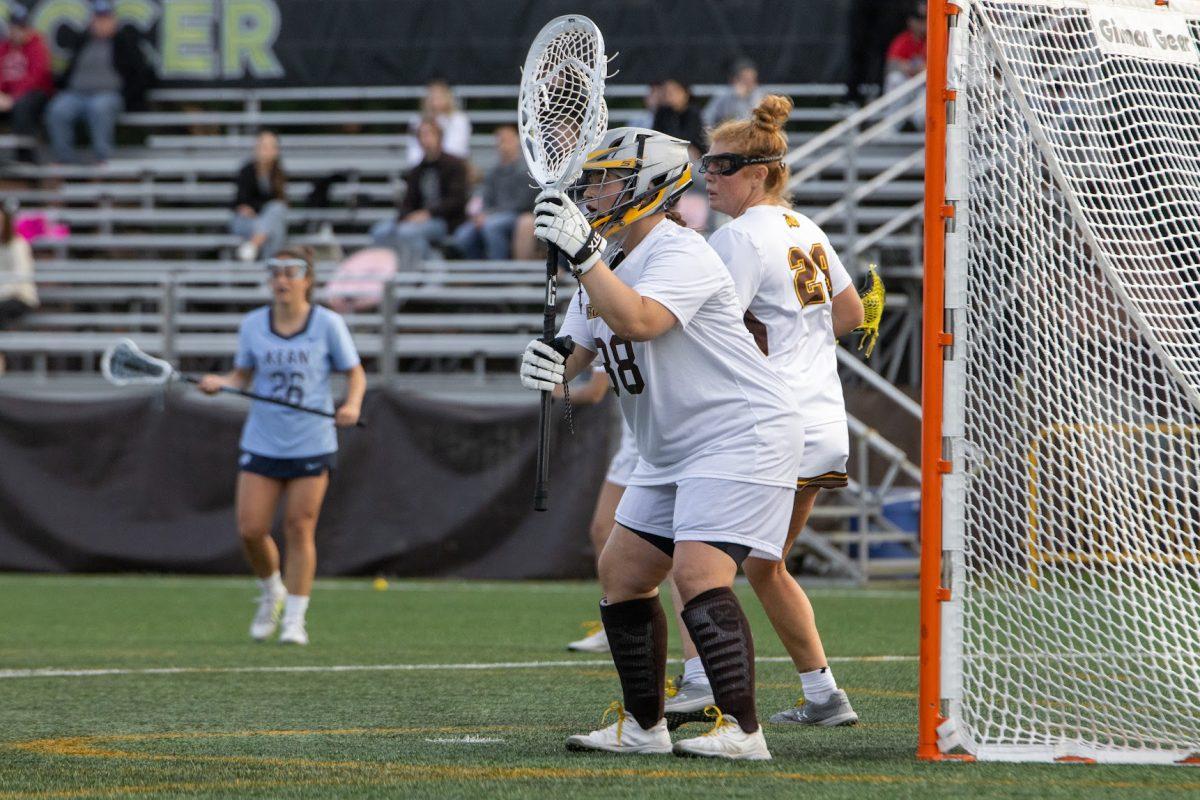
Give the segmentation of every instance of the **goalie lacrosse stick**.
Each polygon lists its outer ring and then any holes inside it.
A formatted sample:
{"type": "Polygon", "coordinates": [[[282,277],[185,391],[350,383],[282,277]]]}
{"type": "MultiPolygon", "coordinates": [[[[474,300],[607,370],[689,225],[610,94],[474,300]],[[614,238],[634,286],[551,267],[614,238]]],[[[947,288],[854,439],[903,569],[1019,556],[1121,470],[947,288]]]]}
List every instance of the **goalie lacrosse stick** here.
{"type": "MultiPolygon", "coordinates": [[[[101,360],[101,371],[105,379],[117,386],[136,385],[162,385],[174,380],[180,380],[194,385],[200,382],[198,378],[180,373],[167,361],[150,356],[142,351],[134,342],[128,339],[123,339],[106,349],[101,360]]],[[[336,414],[322,410],[298,405],[279,399],[229,387],[222,387],[220,391],[256,400],[282,406],[303,412],[333,419],[336,414]]],[[[356,423],[357,427],[367,427],[362,419],[356,423]]]]}
{"type": "MultiPolygon", "coordinates": [[[[523,69],[518,104],[518,118],[522,149],[530,174],[543,189],[567,189],[579,178],[585,158],[594,148],[607,127],[607,108],[603,97],[607,66],[602,33],[591,20],[581,15],[566,15],[551,20],[539,33],[531,46],[523,69]]],[[[535,510],[544,511],[548,506],[548,459],[552,399],[550,391],[542,392],[534,503],[535,510]]],[[[548,245],[545,303],[543,322],[543,341],[549,343],[554,339],[557,308],[557,280],[558,248],[548,245]]]]}

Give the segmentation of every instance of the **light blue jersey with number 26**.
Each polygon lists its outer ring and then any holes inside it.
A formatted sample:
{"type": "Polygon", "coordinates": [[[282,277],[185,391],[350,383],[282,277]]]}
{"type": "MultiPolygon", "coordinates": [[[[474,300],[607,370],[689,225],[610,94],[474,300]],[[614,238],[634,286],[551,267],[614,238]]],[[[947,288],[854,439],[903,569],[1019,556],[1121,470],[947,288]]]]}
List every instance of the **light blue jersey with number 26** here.
{"type": "MultiPolygon", "coordinates": [[[[306,326],[293,336],[285,337],[273,332],[271,307],[257,308],[245,317],[240,326],[235,368],[255,371],[250,391],[298,405],[328,412],[335,410],[330,385],[331,371],[347,372],[361,362],[345,322],[335,311],[313,304],[306,326]]],[[[240,446],[244,451],[271,458],[303,458],[337,452],[337,440],[334,420],[254,400],[243,430],[240,446]]]]}

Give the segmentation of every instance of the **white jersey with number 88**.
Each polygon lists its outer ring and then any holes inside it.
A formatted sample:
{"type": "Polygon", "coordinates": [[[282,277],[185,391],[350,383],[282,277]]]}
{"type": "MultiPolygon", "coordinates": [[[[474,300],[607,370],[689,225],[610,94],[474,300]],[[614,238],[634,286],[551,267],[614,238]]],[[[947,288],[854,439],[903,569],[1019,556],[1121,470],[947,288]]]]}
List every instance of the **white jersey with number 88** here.
{"type": "Polygon", "coordinates": [[[644,297],[660,303],[674,315],[678,324],[662,336],[647,342],[629,342],[618,337],[591,307],[584,289],[572,299],[559,335],[570,335],[577,344],[595,352],[618,397],[623,415],[634,433],[641,459],[628,484],[646,486],[669,484],[684,478],[704,477],[768,485],[794,487],[797,455],[803,449],[803,429],[792,391],[772,369],[746,329],[733,281],[717,253],[696,233],[666,220],[658,224],[620,265],[615,274],[644,297]]]}

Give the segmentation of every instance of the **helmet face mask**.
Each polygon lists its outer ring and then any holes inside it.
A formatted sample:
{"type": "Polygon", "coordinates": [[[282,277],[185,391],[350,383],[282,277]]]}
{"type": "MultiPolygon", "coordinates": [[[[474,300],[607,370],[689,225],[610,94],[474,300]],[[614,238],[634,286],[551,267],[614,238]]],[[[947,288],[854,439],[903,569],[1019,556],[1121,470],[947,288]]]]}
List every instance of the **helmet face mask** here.
{"type": "Polygon", "coordinates": [[[583,210],[590,223],[602,236],[611,237],[637,220],[669,210],[693,182],[688,143],[649,129],[617,128],[607,132],[596,150],[589,155],[583,166],[583,175],[571,190],[571,197],[583,210]]]}
{"type": "Polygon", "coordinates": [[[582,208],[589,221],[594,224],[612,216],[615,209],[632,199],[634,173],[627,169],[601,169],[597,170],[585,170],[569,193],[573,201],[582,208]]]}

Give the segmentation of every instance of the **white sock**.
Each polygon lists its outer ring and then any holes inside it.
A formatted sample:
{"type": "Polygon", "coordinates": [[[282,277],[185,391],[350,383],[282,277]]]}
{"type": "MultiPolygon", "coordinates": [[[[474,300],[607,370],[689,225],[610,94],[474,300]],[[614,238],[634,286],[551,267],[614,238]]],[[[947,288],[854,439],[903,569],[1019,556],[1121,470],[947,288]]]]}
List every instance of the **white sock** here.
{"type": "Polygon", "coordinates": [[[287,592],[282,581],[280,573],[277,571],[268,577],[263,579],[258,579],[259,586],[263,592],[270,592],[277,595],[287,592]]]}
{"type": "Polygon", "coordinates": [[[285,601],[284,620],[304,620],[310,597],[288,594],[285,601]]]}
{"type": "Polygon", "coordinates": [[[710,681],[703,667],[701,659],[697,657],[685,660],[684,666],[683,683],[696,683],[706,685],[710,685],[710,681]]]}
{"type": "Polygon", "coordinates": [[[807,672],[799,673],[802,685],[803,693],[806,701],[818,704],[826,702],[831,694],[838,689],[830,667],[826,667],[807,672]]]}

